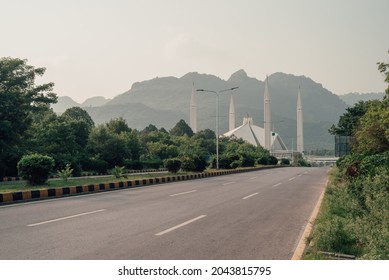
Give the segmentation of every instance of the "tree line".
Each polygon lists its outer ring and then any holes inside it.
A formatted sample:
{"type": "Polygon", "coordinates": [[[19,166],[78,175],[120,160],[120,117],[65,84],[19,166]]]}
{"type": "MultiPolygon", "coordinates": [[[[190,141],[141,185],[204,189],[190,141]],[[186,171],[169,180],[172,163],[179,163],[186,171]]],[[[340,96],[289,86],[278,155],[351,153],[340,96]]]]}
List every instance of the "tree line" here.
{"type": "MultiPolygon", "coordinates": [[[[49,106],[57,101],[57,96],[53,91],[54,83],[39,85],[34,84],[36,77],[44,75],[45,69],[28,65],[26,60],[14,58],[0,58],[0,177],[11,176],[17,176],[24,167],[32,162],[31,155],[37,155],[51,158],[53,171],[61,170],[70,166],[74,177],[80,175],[83,171],[105,173],[116,166],[122,166],[128,169],[159,168],[164,166],[169,161],[168,166],[172,165],[172,159],[182,169],[186,171],[203,171],[206,167],[215,167],[216,134],[208,128],[195,134],[184,120],[180,120],[169,132],[163,128],[158,128],[151,124],[142,130],[138,131],[129,127],[123,118],[112,119],[108,123],[96,125],[87,112],[81,108],[77,107],[70,108],[60,115],[55,114],[49,106]],[[31,156],[27,159],[20,163],[25,156],[31,156]]],[[[250,166],[260,163],[265,164],[275,164],[278,160],[271,156],[267,150],[252,145],[240,139],[221,138],[219,142],[220,162],[220,167],[225,169],[250,166]]]]}

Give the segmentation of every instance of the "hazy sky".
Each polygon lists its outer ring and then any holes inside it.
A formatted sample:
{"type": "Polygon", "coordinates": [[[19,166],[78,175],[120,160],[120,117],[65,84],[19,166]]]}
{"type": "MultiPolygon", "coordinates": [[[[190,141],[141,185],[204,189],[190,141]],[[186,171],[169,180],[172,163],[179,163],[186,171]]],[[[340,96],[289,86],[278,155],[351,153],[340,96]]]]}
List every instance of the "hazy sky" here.
{"type": "Polygon", "coordinates": [[[264,81],[265,75],[280,72],[308,76],[334,93],[341,94],[352,92],[383,92],[386,87],[382,74],[378,72],[376,63],[389,61],[389,0],[293,0],[287,1],[233,0],[46,0],[0,0],[0,57],[16,57],[26,59],[32,65],[47,68],[46,74],[39,82],[55,82],[55,93],[61,96],[67,95],[80,102],[89,97],[100,95],[111,98],[131,88],[132,83],[157,77],[172,76],[180,77],[189,72],[210,73],[227,80],[236,70],[243,69],[251,76],[264,81]]]}

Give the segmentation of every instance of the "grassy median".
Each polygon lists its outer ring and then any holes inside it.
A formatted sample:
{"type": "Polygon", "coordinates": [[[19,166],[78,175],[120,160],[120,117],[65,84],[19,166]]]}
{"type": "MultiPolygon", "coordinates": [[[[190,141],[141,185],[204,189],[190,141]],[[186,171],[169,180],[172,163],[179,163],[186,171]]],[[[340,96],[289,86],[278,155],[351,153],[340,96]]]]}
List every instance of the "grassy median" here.
{"type": "Polygon", "coordinates": [[[80,178],[71,178],[67,181],[59,179],[50,179],[46,184],[33,186],[24,181],[4,182],[0,182],[0,193],[18,192],[23,191],[44,189],[75,186],[96,184],[126,181],[153,178],[170,176],[179,175],[185,175],[188,173],[170,173],[162,172],[160,173],[151,173],[145,174],[129,175],[125,177],[117,178],[113,176],[90,177],[80,178]]]}

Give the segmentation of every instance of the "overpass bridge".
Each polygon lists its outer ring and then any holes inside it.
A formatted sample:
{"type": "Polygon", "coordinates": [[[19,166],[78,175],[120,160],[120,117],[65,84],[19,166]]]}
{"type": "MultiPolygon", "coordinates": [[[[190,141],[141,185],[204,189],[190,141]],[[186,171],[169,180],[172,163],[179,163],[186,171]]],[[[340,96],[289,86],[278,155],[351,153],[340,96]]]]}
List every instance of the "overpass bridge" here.
{"type": "MultiPolygon", "coordinates": [[[[304,155],[303,158],[307,161],[313,165],[326,166],[328,166],[334,164],[339,158],[340,157],[328,156],[322,156],[308,155],[304,155]]],[[[300,153],[294,150],[277,150],[275,151],[271,151],[271,154],[279,159],[284,158],[289,158],[292,162],[294,158],[300,154],[300,153]]]]}
{"type": "Polygon", "coordinates": [[[340,158],[338,157],[333,157],[315,156],[304,156],[305,160],[312,164],[322,165],[326,166],[334,164],[340,158]]]}

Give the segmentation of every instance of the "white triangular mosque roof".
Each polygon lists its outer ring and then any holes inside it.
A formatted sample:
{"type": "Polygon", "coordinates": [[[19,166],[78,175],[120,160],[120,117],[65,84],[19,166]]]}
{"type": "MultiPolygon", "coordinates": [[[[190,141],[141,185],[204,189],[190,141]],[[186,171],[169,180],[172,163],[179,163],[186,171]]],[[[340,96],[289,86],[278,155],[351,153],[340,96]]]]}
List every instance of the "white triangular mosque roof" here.
{"type": "MultiPolygon", "coordinates": [[[[264,147],[265,143],[265,132],[264,128],[254,125],[251,117],[248,116],[244,118],[242,125],[224,134],[225,137],[232,137],[241,138],[246,141],[256,146],[260,146],[264,147]]],[[[287,150],[287,148],[283,141],[281,137],[278,133],[273,132],[271,135],[271,150],[287,150]]]]}

